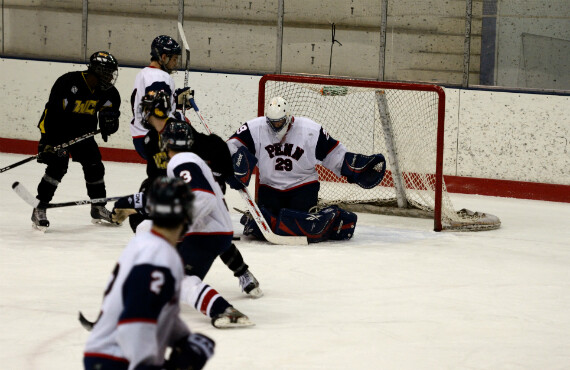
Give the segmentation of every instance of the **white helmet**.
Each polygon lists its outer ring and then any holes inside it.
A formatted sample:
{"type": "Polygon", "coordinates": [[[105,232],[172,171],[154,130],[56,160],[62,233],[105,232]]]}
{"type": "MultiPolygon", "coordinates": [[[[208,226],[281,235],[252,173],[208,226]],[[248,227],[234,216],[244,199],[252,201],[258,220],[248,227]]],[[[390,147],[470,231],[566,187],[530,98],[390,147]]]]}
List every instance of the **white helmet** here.
{"type": "Polygon", "coordinates": [[[291,116],[288,110],[288,106],[287,101],[280,97],[273,97],[270,101],[270,103],[266,113],[267,122],[276,134],[282,132],[281,137],[284,135],[291,120],[291,116]]]}

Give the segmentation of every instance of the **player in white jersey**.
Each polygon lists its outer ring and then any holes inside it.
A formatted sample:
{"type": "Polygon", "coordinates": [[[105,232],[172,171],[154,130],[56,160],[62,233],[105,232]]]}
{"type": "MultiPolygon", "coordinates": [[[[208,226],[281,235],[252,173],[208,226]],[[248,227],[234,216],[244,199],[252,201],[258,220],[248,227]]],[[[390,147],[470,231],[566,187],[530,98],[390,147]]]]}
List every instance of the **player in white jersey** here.
{"type": "Polygon", "coordinates": [[[196,333],[192,333],[179,316],[180,308],[179,304],[181,287],[184,276],[184,268],[175,247],[178,239],[192,220],[192,194],[188,186],[182,180],[163,177],[155,180],[150,190],[146,206],[152,225],[150,231],[136,235],[127,246],[119,258],[106,289],[100,314],[86,343],[84,354],[84,366],[86,370],[201,369],[213,353],[215,344],[209,337],[196,333]],[[172,348],[169,359],[165,362],[165,352],[168,347],[172,348]]]}
{"type": "MultiPolygon", "coordinates": [[[[318,201],[318,193],[320,186],[315,165],[322,165],[338,176],[346,176],[347,180],[368,189],[379,184],[385,174],[385,160],[381,154],[366,156],[349,152],[343,144],[331,137],[321,125],[306,117],[294,117],[289,113],[286,101],[281,96],[271,99],[266,116],[258,117],[245,122],[227,142],[233,156],[236,178],[228,182],[233,189],[246,186],[257,162],[259,173],[258,203],[261,209],[275,233],[282,235],[298,235],[307,236],[309,243],[330,239],[346,240],[352,237],[356,221],[356,215],[334,206],[325,208],[319,212],[309,214],[318,201]]],[[[244,234],[251,234],[257,237],[262,236],[252,219],[241,218],[245,226],[244,234]]]]}
{"type": "MultiPolygon", "coordinates": [[[[161,112],[163,97],[158,93],[154,98],[157,104],[150,104],[147,111],[151,113],[146,118],[152,126],[161,127],[161,150],[167,153],[168,157],[174,157],[168,161],[167,172],[168,176],[181,178],[189,183],[196,198],[194,208],[195,224],[189,227],[183,239],[178,245],[178,249],[184,261],[187,277],[184,283],[182,300],[213,319],[212,324],[216,327],[231,327],[252,325],[245,315],[236,310],[216,291],[202,281],[218,255],[238,278],[243,291],[253,298],[261,297],[262,293],[257,280],[249,270],[240,252],[232,242],[233,228],[221,188],[215,180],[210,168],[202,158],[197,155],[196,149],[200,152],[205,151],[201,144],[205,139],[196,140],[197,133],[185,122],[170,118],[165,118],[161,112]]],[[[113,211],[114,219],[122,221],[127,214],[137,211],[143,214],[145,194],[139,193],[117,201],[113,211]]],[[[210,144],[214,145],[215,135],[209,135],[210,144]]],[[[218,137],[226,151],[227,146],[218,137]]]]}
{"type": "Polygon", "coordinates": [[[141,70],[137,75],[135,79],[134,88],[131,96],[131,100],[133,115],[130,128],[131,134],[135,148],[141,157],[148,160],[145,155],[143,147],[143,141],[149,130],[144,127],[142,113],[138,108],[143,97],[150,91],[158,91],[162,90],[168,93],[171,101],[170,109],[167,115],[173,115],[177,107],[181,107],[184,101],[189,105],[189,100],[193,95],[193,91],[188,87],[175,89],[175,84],[171,74],[177,66],[179,55],[181,55],[181,46],[172,38],[165,35],[160,35],[155,38],[151,45],[151,60],[149,65],[141,70]]]}

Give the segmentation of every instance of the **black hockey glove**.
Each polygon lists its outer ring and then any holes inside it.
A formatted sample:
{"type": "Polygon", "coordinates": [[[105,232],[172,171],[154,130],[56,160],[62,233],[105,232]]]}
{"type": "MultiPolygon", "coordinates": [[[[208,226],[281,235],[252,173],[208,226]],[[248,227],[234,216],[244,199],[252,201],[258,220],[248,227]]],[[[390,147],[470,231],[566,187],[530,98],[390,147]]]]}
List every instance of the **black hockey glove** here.
{"type": "Polygon", "coordinates": [[[214,353],[215,342],[210,338],[204,335],[198,333],[194,333],[176,342],[172,347],[172,351],[169,358],[164,365],[164,370],[198,370],[203,368],[206,363],[214,353]]]}
{"type": "Polygon", "coordinates": [[[183,109],[183,106],[185,103],[186,107],[191,106],[190,99],[194,98],[194,90],[191,90],[189,86],[184,88],[180,88],[175,90],[174,96],[176,103],[176,109],[183,109]]]}
{"type": "Polygon", "coordinates": [[[104,142],[107,142],[108,137],[118,131],[119,125],[119,121],[120,111],[108,109],[104,109],[99,112],[99,125],[104,142]]]}
{"type": "Polygon", "coordinates": [[[137,213],[143,216],[146,216],[145,207],[146,199],[143,192],[139,192],[134,194],[130,196],[123,197],[116,201],[113,208],[111,216],[112,221],[119,224],[121,223],[129,216],[137,213]]]}
{"type": "Polygon", "coordinates": [[[66,149],[61,149],[55,150],[53,146],[45,143],[42,138],[39,142],[38,147],[38,151],[37,162],[39,163],[48,164],[59,158],[68,156],[68,153],[66,149]]]}

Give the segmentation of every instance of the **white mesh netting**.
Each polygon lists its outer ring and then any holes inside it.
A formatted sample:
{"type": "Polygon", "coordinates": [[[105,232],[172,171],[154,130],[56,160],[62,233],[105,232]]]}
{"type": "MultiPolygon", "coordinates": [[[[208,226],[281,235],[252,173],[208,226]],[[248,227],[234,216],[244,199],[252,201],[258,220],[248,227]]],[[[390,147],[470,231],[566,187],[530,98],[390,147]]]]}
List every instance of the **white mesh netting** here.
{"type": "MultiPolygon", "coordinates": [[[[369,87],[355,87],[350,84],[359,83],[354,80],[325,80],[306,77],[299,82],[270,80],[265,76],[265,109],[272,96],[281,96],[287,100],[292,115],[308,117],[319,123],[336,139],[342,142],[349,151],[365,154],[383,153],[387,161],[387,172],[380,185],[372,189],[362,189],[357,185],[347,183],[345,178],[340,178],[320,165],[317,169],[321,183],[319,198],[320,205],[336,204],[355,211],[403,215],[418,217],[433,217],[436,206],[436,164],[438,121],[443,125],[443,117],[438,117],[438,100],[440,96],[435,88],[431,91],[424,91],[426,85],[419,85],[417,90],[410,84],[400,84],[407,89],[398,89],[397,84],[366,82],[369,87]]],[[[445,229],[482,230],[500,227],[500,221],[495,216],[474,212],[458,212],[454,209],[442,178],[441,225],[445,229]]]]}

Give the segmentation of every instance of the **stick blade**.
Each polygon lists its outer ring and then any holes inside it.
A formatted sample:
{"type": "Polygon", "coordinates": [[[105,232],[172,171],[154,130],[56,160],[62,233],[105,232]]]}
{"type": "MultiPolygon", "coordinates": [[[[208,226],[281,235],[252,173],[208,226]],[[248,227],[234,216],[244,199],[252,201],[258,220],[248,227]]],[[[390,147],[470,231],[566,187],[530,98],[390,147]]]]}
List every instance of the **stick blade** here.
{"type": "Polygon", "coordinates": [[[91,331],[93,328],[95,324],[95,322],[92,322],[86,319],[82,312],[79,312],[79,316],[78,319],[81,324],[87,331],[91,331]]]}
{"type": "Polygon", "coordinates": [[[188,43],[186,39],[182,23],[180,22],[178,22],[178,29],[179,35],[181,39],[183,46],[186,51],[187,57],[190,51],[188,43]]]}
{"type": "Polygon", "coordinates": [[[39,205],[40,201],[35,197],[21,184],[17,181],[12,184],[12,188],[20,198],[21,198],[27,203],[33,207],[35,208],[39,205]]]}

